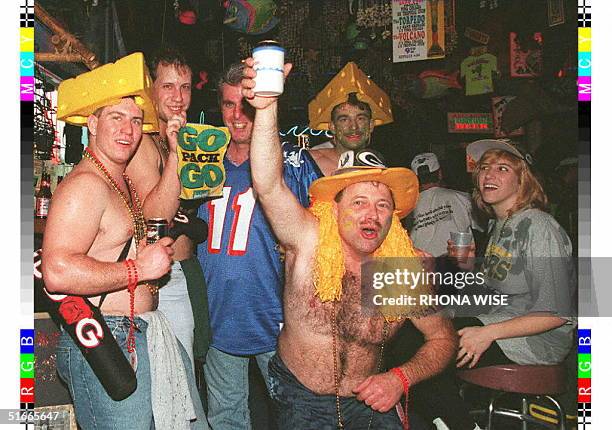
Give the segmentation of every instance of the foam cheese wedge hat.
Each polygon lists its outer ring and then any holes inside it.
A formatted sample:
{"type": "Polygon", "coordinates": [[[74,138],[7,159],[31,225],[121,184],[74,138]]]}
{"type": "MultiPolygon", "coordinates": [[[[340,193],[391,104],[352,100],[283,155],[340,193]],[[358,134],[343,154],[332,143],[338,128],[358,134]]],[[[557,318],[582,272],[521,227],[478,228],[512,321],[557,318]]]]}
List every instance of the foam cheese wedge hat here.
{"type": "Polygon", "coordinates": [[[145,63],[143,53],[137,52],[121,58],[114,63],[110,63],[61,82],[58,89],[58,119],[77,126],[85,126],[89,115],[93,114],[98,108],[111,105],[118,104],[122,98],[132,96],[135,102],[143,111],[143,132],[148,134],[159,130],[157,113],[153,100],[152,80],[145,63]]]}
{"type": "Polygon", "coordinates": [[[347,101],[349,93],[356,93],[358,100],[368,103],[372,111],[372,118],[377,126],[393,122],[393,118],[390,100],[387,94],[372,80],[352,62],[348,62],[340,71],[308,105],[310,129],[329,130],[331,121],[331,112],[335,106],[347,101]]]}
{"type": "Polygon", "coordinates": [[[340,191],[353,184],[360,182],[379,182],[385,184],[391,191],[395,205],[395,211],[400,219],[409,214],[416,205],[419,194],[419,185],[417,177],[414,172],[409,169],[401,167],[387,168],[383,162],[380,154],[370,149],[363,149],[357,152],[347,151],[341,156],[338,169],[332,175],[319,178],[312,183],[309,189],[310,196],[314,200],[331,202],[340,191]]]}

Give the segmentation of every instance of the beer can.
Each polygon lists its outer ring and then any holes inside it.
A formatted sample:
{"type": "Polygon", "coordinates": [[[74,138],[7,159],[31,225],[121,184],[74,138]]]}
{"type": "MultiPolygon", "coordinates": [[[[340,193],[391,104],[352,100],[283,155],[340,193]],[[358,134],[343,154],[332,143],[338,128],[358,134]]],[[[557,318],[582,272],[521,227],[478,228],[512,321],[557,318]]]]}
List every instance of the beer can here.
{"type": "Polygon", "coordinates": [[[147,220],[147,244],[151,244],[156,243],[160,239],[169,235],[169,225],[167,220],[163,218],[154,218],[147,220]]]}

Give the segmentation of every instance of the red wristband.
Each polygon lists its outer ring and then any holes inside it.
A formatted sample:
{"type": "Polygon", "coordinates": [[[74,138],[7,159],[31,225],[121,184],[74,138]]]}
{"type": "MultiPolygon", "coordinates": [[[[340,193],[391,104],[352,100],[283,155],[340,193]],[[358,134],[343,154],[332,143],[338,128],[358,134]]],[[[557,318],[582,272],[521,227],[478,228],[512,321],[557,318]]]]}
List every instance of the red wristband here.
{"type": "Polygon", "coordinates": [[[399,378],[402,383],[405,395],[406,394],[407,394],[409,390],[409,382],[403,371],[399,367],[395,367],[390,370],[399,378]]]}
{"type": "Polygon", "coordinates": [[[391,372],[399,378],[402,383],[404,391],[405,399],[403,413],[403,417],[401,417],[402,425],[404,430],[409,430],[408,407],[408,401],[409,381],[401,368],[396,367],[391,369],[391,372]]]}

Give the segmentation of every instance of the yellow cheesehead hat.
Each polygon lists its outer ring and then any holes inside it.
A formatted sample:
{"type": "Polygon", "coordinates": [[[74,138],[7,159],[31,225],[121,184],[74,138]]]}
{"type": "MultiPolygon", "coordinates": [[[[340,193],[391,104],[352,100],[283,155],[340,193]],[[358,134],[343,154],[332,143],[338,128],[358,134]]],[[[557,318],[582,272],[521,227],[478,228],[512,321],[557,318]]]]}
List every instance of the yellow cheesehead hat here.
{"type": "Polygon", "coordinates": [[[145,63],[143,54],[138,52],[124,57],[113,63],[107,64],[73,78],[61,82],[58,91],[58,119],[74,125],[82,126],[86,125],[88,116],[92,114],[101,107],[118,104],[123,98],[133,96],[136,103],[144,112],[143,128],[144,133],[158,132],[158,119],[152,96],[152,81],[145,63]]]}
{"type": "Polygon", "coordinates": [[[309,104],[309,126],[314,129],[326,130],[330,128],[332,110],[336,105],[346,102],[350,93],[356,93],[358,100],[368,103],[372,111],[372,118],[377,126],[393,122],[391,104],[388,95],[360,70],[355,63],[349,62],[344,67],[309,104]]]}

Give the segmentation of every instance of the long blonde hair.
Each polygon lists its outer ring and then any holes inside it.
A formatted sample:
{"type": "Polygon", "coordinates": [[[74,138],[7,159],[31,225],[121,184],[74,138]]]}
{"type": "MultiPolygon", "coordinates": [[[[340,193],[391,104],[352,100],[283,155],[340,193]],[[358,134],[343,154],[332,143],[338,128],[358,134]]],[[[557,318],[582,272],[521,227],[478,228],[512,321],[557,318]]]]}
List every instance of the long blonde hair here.
{"type": "Polygon", "coordinates": [[[472,176],[473,182],[475,186],[473,193],[473,198],[478,208],[485,212],[491,217],[496,217],[492,207],[483,200],[479,189],[478,178],[483,164],[501,160],[502,159],[508,163],[518,176],[518,181],[519,185],[518,196],[514,205],[509,210],[507,216],[510,216],[515,213],[526,208],[536,208],[544,211],[548,211],[548,199],[540,182],[528,165],[526,161],[506,151],[497,149],[492,149],[485,152],[481,157],[477,164],[472,176]]]}
{"type": "MultiPolygon", "coordinates": [[[[319,231],[318,244],[313,275],[316,293],[321,301],[339,300],[342,292],[342,280],[345,271],[343,251],[336,218],[333,213],[333,204],[329,202],[314,201],[309,210],[319,220],[319,231]]],[[[416,252],[412,242],[406,231],[402,226],[398,216],[393,213],[391,226],[386,238],[374,253],[373,257],[417,257],[416,252]]]]}

